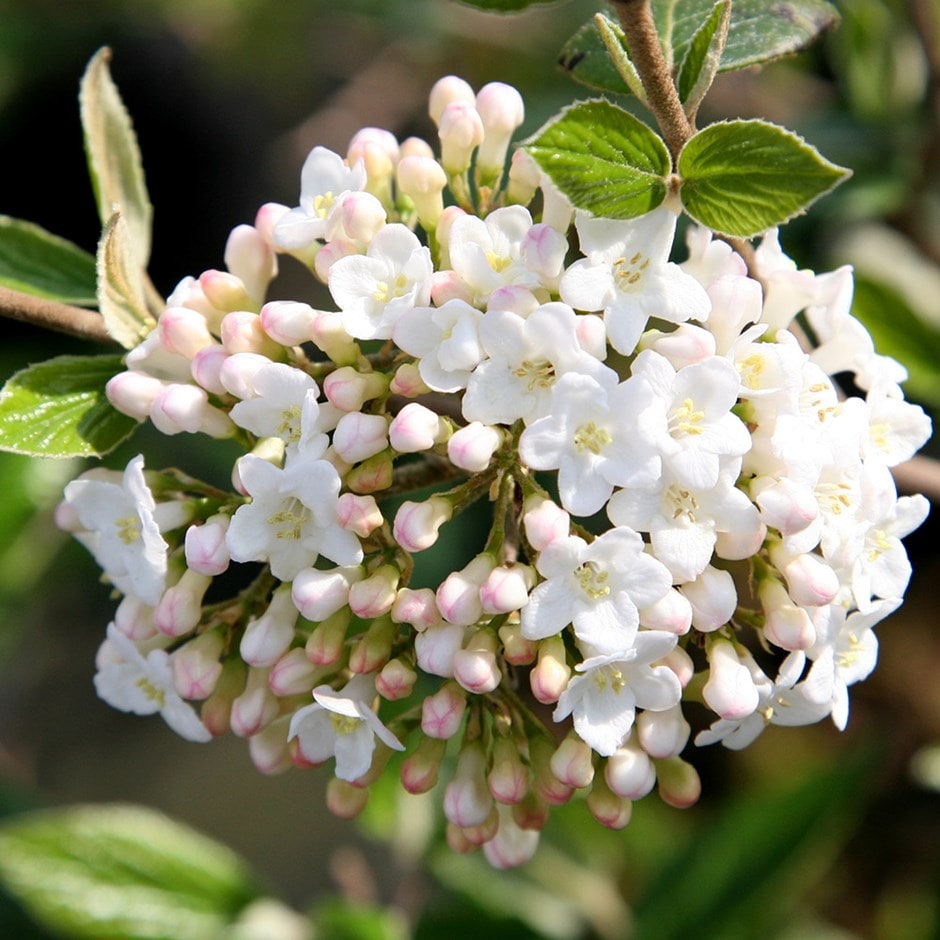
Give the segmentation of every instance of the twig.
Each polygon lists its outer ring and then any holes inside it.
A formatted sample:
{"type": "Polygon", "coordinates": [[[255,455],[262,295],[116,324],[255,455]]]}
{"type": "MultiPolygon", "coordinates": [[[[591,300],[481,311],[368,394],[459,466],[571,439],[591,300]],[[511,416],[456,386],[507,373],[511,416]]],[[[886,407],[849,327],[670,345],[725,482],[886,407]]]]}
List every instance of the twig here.
{"type": "Polygon", "coordinates": [[[98,312],[41,298],[0,286],[0,315],[9,318],[80,338],[108,345],[115,345],[116,341],[108,334],[101,316],[98,312]]]}

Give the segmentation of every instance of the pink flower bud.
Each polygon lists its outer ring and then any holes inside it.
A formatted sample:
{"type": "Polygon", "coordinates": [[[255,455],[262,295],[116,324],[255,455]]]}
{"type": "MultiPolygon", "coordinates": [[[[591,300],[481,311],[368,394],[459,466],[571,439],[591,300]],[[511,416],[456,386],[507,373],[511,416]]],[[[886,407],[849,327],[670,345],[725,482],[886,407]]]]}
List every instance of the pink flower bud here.
{"type": "Polygon", "coordinates": [[[233,355],[229,355],[222,364],[219,373],[219,379],[225,391],[241,399],[247,399],[255,396],[254,387],[254,377],[260,369],[271,364],[271,360],[267,357],[256,353],[238,353],[233,355]]]}
{"type": "Polygon", "coordinates": [[[240,643],[240,654],[243,660],[251,666],[264,667],[273,666],[289,648],[294,638],[298,610],[294,605],[289,587],[285,585],[275,591],[267,608],[262,617],[249,621],[240,643]]]}
{"type": "Polygon", "coordinates": [[[743,719],[754,713],[759,704],[759,693],[749,670],[740,660],[734,646],[730,641],[720,638],[709,644],[708,650],[709,668],[709,678],[702,691],[705,703],[722,718],[734,721],[743,719]]]}
{"type": "Polygon", "coordinates": [[[390,619],[383,617],[372,622],[366,632],[360,636],[350,652],[349,661],[349,668],[353,673],[362,674],[368,674],[376,672],[388,662],[391,652],[391,648],[397,631],[395,626],[390,619]]]}
{"type": "Polygon", "coordinates": [[[333,447],[344,460],[352,465],[382,452],[388,445],[388,421],[385,416],[354,412],[343,415],[340,419],[334,432],[333,447]]]}
{"type": "Polygon", "coordinates": [[[574,792],[574,788],[559,780],[551,769],[551,760],[556,748],[546,737],[539,736],[530,739],[530,762],[533,774],[533,790],[542,800],[551,805],[562,805],[570,800],[574,792]]]}
{"type": "Polygon", "coordinates": [[[201,432],[216,438],[230,437],[235,432],[235,426],[226,414],[208,403],[208,397],[206,391],[194,385],[171,384],[165,386],[157,393],[151,405],[150,418],[155,427],[164,434],[171,435],[184,432],[191,433],[201,432]]]}
{"type": "Polygon", "coordinates": [[[493,456],[502,444],[503,435],[498,429],[475,421],[455,431],[447,442],[448,457],[453,464],[461,469],[471,472],[481,472],[488,468],[493,456]]]}
{"type": "Polygon", "coordinates": [[[212,576],[222,574],[230,565],[230,556],[225,538],[230,522],[230,516],[218,514],[211,517],[199,525],[192,525],[187,529],[185,537],[185,555],[187,567],[203,575],[212,576]]]}
{"type": "Polygon", "coordinates": [[[475,94],[471,86],[463,79],[453,75],[449,75],[438,79],[432,87],[429,97],[429,115],[437,126],[446,107],[453,102],[460,102],[466,104],[475,104],[475,94]]]}
{"type": "Polygon", "coordinates": [[[837,574],[819,555],[812,553],[791,555],[783,550],[779,543],[771,549],[771,559],[786,579],[788,592],[793,602],[801,606],[815,607],[827,605],[833,601],[840,589],[840,583],[837,574]]]}
{"type": "Polygon", "coordinates": [[[350,493],[343,493],[337,501],[337,520],[343,528],[353,532],[361,538],[366,538],[383,524],[384,520],[382,514],[374,497],[370,495],[363,496],[350,493]]]}
{"type": "Polygon", "coordinates": [[[221,323],[221,337],[223,347],[230,356],[240,353],[252,353],[265,356],[271,359],[278,359],[282,353],[282,348],[265,333],[260,316],[256,313],[242,310],[237,310],[226,314],[221,323]]]}
{"type": "Polygon", "coordinates": [[[355,785],[339,778],[333,777],[328,781],[326,795],[326,805],[331,814],[341,819],[351,820],[357,817],[364,810],[369,798],[369,789],[355,785]]]}
{"type": "Polygon", "coordinates": [[[747,559],[758,553],[767,535],[767,526],[757,519],[751,527],[737,531],[716,533],[715,554],[720,558],[728,560],[742,560],[747,559]]]}
{"type": "Polygon", "coordinates": [[[667,666],[678,678],[682,687],[685,688],[691,680],[695,672],[695,666],[689,654],[681,647],[677,646],[663,657],[660,661],[661,664],[667,666]]]}
{"type": "Polygon", "coordinates": [[[216,345],[216,341],[209,331],[205,317],[200,313],[185,307],[167,307],[161,315],[158,324],[158,330],[161,342],[168,351],[191,360],[204,347],[216,345]]]}
{"type": "Polygon", "coordinates": [[[395,394],[410,398],[426,393],[430,390],[421,377],[418,367],[411,363],[406,363],[398,367],[389,385],[389,391],[395,394]]]}
{"type": "Polygon", "coordinates": [[[394,469],[391,451],[385,450],[365,460],[357,466],[347,472],[345,478],[347,487],[355,493],[366,494],[380,491],[389,487],[393,481],[393,473],[394,469]]]}
{"type": "Polygon", "coordinates": [[[513,804],[510,808],[513,819],[520,828],[535,831],[539,831],[544,828],[548,821],[550,813],[549,805],[531,789],[525,798],[518,803],[513,804]]]}
{"type": "Polygon", "coordinates": [[[401,768],[401,779],[404,789],[411,794],[419,794],[428,792],[437,784],[440,768],[446,749],[446,741],[427,737],[422,737],[416,750],[403,761],[401,768]]]}
{"type": "Polygon", "coordinates": [[[389,612],[394,602],[401,573],[399,569],[390,565],[383,565],[367,577],[351,586],[348,598],[348,604],[353,613],[365,620],[377,618],[389,612]]]}
{"type": "Polygon", "coordinates": [[[462,569],[447,576],[436,592],[437,603],[443,617],[450,623],[461,625],[470,625],[479,620],[483,613],[479,595],[479,590],[495,566],[493,556],[484,553],[477,556],[462,569]]]}
{"type": "Polygon", "coordinates": [[[232,703],[230,722],[232,732],[238,736],[247,738],[260,732],[277,717],[280,705],[268,686],[269,669],[249,668],[245,689],[232,703]]]}
{"type": "Polygon", "coordinates": [[[392,421],[389,427],[389,441],[392,447],[400,453],[415,453],[429,450],[446,439],[449,432],[449,426],[437,413],[417,402],[410,402],[404,406],[392,421]]]}
{"type": "Polygon", "coordinates": [[[200,716],[207,729],[215,736],[226,734],[231,728],[230,722],[232,705],[237,696],[243,691],[245,686],[246,668],[243,662],[236,657],[231,657],[223,662],[222,672],[213,691],[202,707],[200,716]]]}
{"type": "Polygon", "coordinates": [[[560,744],[551,757],[550,766],[555,777],[562,783],[572,788],[579,789],[590,786],[594,778],[594,771],[591,748],[579,737],[571,731],[560,744]]]}
{"type": "Polygon", "coordinates": [[[303,616],[308,620],[319,623],[346,606],[351,585],[362,578],[364,573],[361,567],[338,567],[330,570],[323,570],[308,568],[301,571],[292,582],[292,595],[294,604],[303,616]]]}
{"type": "Polygon", "coordinates": [[[623,798],[612,792],[607,785],[604,775],[599,775],[595,779],[592,789],[586,800],[589,811],[595,820],[609,829],[618,831],[626,827],[632,817],[632,801],[623,798]]]}
{"type": "Polygon", "coordinates": [[[487,785],[494,799],[499,803],[508,805],[519,803],[529,791],[529,771],[520,759],[518,742],[511,737],[497,736],[493,748],[492,765],[487,778],[487,785]]]}
{"type": "Polygon", "coordinates": [[[344,257],[360,254],[360,248],[355,242],[344,238],[337,238],[324,245],[317,253],[314,262],[314,270],[316,275],[324,284],[328,283],[330,269],[335,262],[344,257]]]}
{"type": "Polygon", "coordinates": [[[367,192],[353,191],[345,194],[338,203],[338,216],[347,237],[355,242],[369,243],[384,226],[387,218],[385,209],[379,199],[367,192]]]}
{"type": "Polygon", "coordinates": [[[290,716],[285,715],[273,722],[249,739],[248,744],[250,757],[256,769],[267,776],[276,775],[286,771],[292,766],[289,742],[287,738],[290,716]]]}
{"type": "Polygon", "coordinates": [[[514,313],[521,317],[526,318],[541,305],[540,300],[530,288],[522,285],[510,284],[498,287],[490,294],[486,308],[487,313],[497,311],[505,311],[514,313]]]}
{"type": "Polygon", "coordinates": [[[437,541],[440,527],[452,517],[453,509],[452,503],[444,497],[435,495],[422,502],[406,501],[402,503],[396,513],[393,525],[393,532],[396,542],[406,551],[413,553],[422,551],[430,547],[437,541]]]}
{"type": "Polygon", "coordinates": [[[384,129],[373,127],[366,127],[357,131],[350,141],[346,157],[348,165],[352,167],[361,159],[366,166],[367,174],[369,173],[368,159],[370,154],[381,153],[390,167],[398,163],[400,155],[400,150],[398,142],[394,134],[384,129]]]}
{"type": "Polygon", "coordinates": [[[391,611],[392,621],[411,624],[417,631],[422,631],[433,625],[440,625],[442,621],[436,602],[434,592],[429,588],[414,589],[408,588],[401,588],[397,593],[396,599],[391,611]]]}
{"type": "Polygon", "coordinates": [[[532,201],[540,182],[540,173],[537,165],[530,155],[520,148],[513,153],[510,163],[508,178],[507,196],[510,202],[516,204],[527,205],[532,201]]]}
{"type": "Polygon", "coordinates": [[[793,651],[798,650],[808,650],[816,641],[816,630],[807,610],[795,604],[781,582],[769,576],[761,582],[758,589],[758,595],[765,617],[763,632],[767,640],[780,648],[793,651]]]}
{"type": "Polygon", "coordinates": [[[488,818],[493,809],[493,800],[486,783],[486,756],[481,743],[476,741],[464,745],[460,752],[455,776],[445,789],[443,804],[445,817],[453,824],[462,828],[482,825],[488,818]]]}
{"type": "Polygon", "coordinates": [[[139,420],[143,420],[149,416],[155,397],[168,384],[143,372],[125,371],[114,376],[106,383],[105,391],[107,399],[117,411],[139,420]]]}
{"type": "Polygon", "coordinates": [[[543,223],[535,223],[523,238],[522,249],[527,267],[548,282],[552,282],[559,278],[563,270],[565,258],[568,248],[568,242],[566,236],[551,226],[543,223]]]}
{"type": "Polygon", "coordinates": [[[445,829],[445,839],[449,850],[454,853],[459,854],[467,854],[475,851],[480,847],[477,843],[470,840],[465,834],[464,830],[448,822],[445,829]]]}
{"type": "Polygon", "coordinates": [[[528,594],[535,582],[535,570],[529,566],[521,564],[495,567],[480,588],[480,597],[483,611],[490,614],[503,614],[521,609],[528,601],[528,594]]]}
{"type": "Polygon", "coordinates": [[[639,800],[653,789],[656,781],[656,774],[654,766],[647,753],[630,741],[607,758],[604,775],[607,785],[614,794],[629,800],[639,800]]]}
{"type": "Polygon", "coordinates": [[[607,354],[606,333],[604,322],[600,317],[593,315],[578,315],[576,322],[576,336],[581,347],[587,352],[599,360],[604,360],[607,354]]]}
{"type": "Polygon", "coordinates": [[[268,681],[269,687],[275,696],[282,697],[309,694],[320,679],[321,671],[306,655],[305,649],[297,647],[288,651],[272,666],[268,681]]]}
{"type": "Polygon", "coordinates": [[[461,300],[471,305],[473,298],[473,292],[469,286],[455,271],[447,270],[434,271],[431,280],[431,301],[434,306],[439,307],[452,300],[461,300]]]}
{"type": "Polygon", "coordinates": [[[487,83],[478,93],[475,104],[485,130],[485,135],[477,156],[477,166],[484,171],[502,170],[512,133],[524,122],[524,105],[521,95],[514,87],[500,82],[487,83]]]}
{"type": "Polygon", "coordinates": [[[414,638],[415,652],[418,666],[427,673],[449,678],[454,676],[454,663],[457,652],[462,648],[465,630],[464,626],[443,623],[429,626],[414,638]]]}
{"type": "Polygon", "coordinates": [[[732,576],[729,572],[717,569],[709,565],[696,581],[682,585],[681,592],[692,605],[692,624],[698,630],[708,632],[718,629],[728,623],[736,610],[737,602],[737,595],[732,576]]]}
{"type": "Polygon", "coordinates": [[[353,365],[357,362],[359,354],[358,345],[349,336],[343,327],[342,314],[338,312],[320,312],[312,325],[312,342],[338,366],[353,365]]]}
{"type": "Polygon", "coordinates": [[[467,691],[477,694],[484,694],[497,688],[502,678],[496,655],[498,644],[497,636],[489,629],[481,629],[472,634],[463,648],[455,653],[453,661],[453,675],[457,682],[467,691]]]}
{"type": "Polygon", "coordinates": [[[475,826],[463,827],[461,831],[465,839],[474,846],[484,846],[492,840],[497,834],[499,823],[499,816],[496,805],[494,803],[489,814],[482,824],[475,826]]]}
{"type": "Polygon", "coordinates": [[[212,630],[198,636],[186,643],[172,654],[171,659],[175,689],[182,698],[190,700],[202,700],[208,698],[215,689],[223,668],[220,661],[224,648],[224,642],[220,632],[212,630]]]}
{"type": "Polygon", "coordinates": [[[570,530],[570,515],[550,499],[535,499],[526,502],[526,511],[523,517],[523,522],[527,539],[533,548],[540,552],[557,539],[568,537],[570,530]]]}
{"type": "Polygon", "coordinates": [[[288,207],[281,204],[271,202],[263,204],[257,211],[254,221],[254,226],[263,240],[268,244],[273,244],[273,235],[274,229],[280,219],[289,211],[288,207]]]}
{"type": "Polygon", "coordinates": [[[567,665],[564,643],[560,636],[554,636],[541,641],[539,645],[538,662],[530,673],[530,687],[535,698],[542,704],[554,704],[567,687],[571,674],[571,668],[567,665]]]}
{"type": "Polygon", "coordinates": [[[124,635],[135,642],[151,638],[158,632],[154,622],[154,609],[139,600],[132,595],[126,595],[120,602],[115,612],[114,619],[115,627],[124,635]]]}
{"type": "Polygon", "coordinates": [[[426,230],[435,228],[443,210],[443,190],[447,183],[447,177],[445,172],[437,161],[430,157],[411,155],[402,159],[397,166],[396,175],[399,190],[413,201],[420,223],[426,230]]]}
{"type": "Polygon", "coordinates": [[[327,376],[323,382],[324,393],[329,401],[344,412],[358,412],[366,402],[385,394],[388,389],[388,380],[385,375],[375,372],[361,372],[349,365],[338,369],[327,376]]]}
{"type": "Polygon", "coordinates": [[[238,310],[244,310],[252,306],[252,302],[241,279],[233,274],[216,270],[209,270],[200,275],[199,283],[204,295],[210,304],[218,310],[228,312],[238,310]]]}
{"type": "Polygon", "coordinates": [[[195,355],[191,362],[191,375],[194,381],[209,393],[220,395],[226,394],[227,390],[221,381],[221,371],[229,357],[221,345],[205,346],[195,355]]]}
{"type": "Polygon", "coordinates": [[[195,571],[186,570],[179,582],[164,593],[154,612],[154,623],[157,629],[166,636],[176,637],[184,635],[194,629],[198,624],[202,614],[202,601],[212,579],[195,571]]]}
{"type": "Polygon", "coordinates": [[[538,652],[538,642],[528,639],[522,635],[520,623],[511,621],[502,625],[497,632],[503,647],[503,657],[508,664],[516,666],[523,666],[532,664],[535,660],[538,652]]]}
{"type": "Polygon", "coordinates": [[[444,683],[437,692],[425,698],[422,704],[422,712],[421,727],[424,734],[428,737],[447,741],[459,731],[466,708],[466,694],[456,682],[449,681],[444,683]]]}
{"type": "Polygon", "coordinates": [[[263,306],[259,314],[261,326],[267,336],[275,342],[288,347],[298,346],[311,339],[311,332],[317,313],[309,304],[291,301],[272,301],[263,306]]]}
{"type": "Polygon", "coordinates": [[[643,710],[637,715],[635,727],[638,740],[643,749],[653,758],[661,759],[676,756],[683,750],[688,740],[691,729],[682,712],[679,704],[662,711],[643,710]]]}
{"type": "Polygon", "coordinates": [[[818,503],[811,487],[785,478],[776,481],[769,478],[758,478],[753,481],[750,488],[751,496],[760,509],[761,518],[768,527],[776,529],[785,537],[803,531],[817,518],[819,511],[818,503]]]}
{"type": "Polygon", "coordinates": [[[692,623],[693,612],[691,602],[681,593],[675,589],[670,589],[664,596],[654,603],[639,611],[640,624],[649,629],[663,630],[680,635],[687,633],[692,623]]]}
{"type": "Polygon", "coordinates": [[[385,700],[393,701],[408,697],[412,693],[418,674],[403,660],[399,658],[392,659],[384,665],[376,678],[376,690],[385,700]]]}
{"type": "Polygon", "coordinates": [[[319,623],[310,634],[305,646],[305,654],[311,663],[321,666],[331,666],[339,662],[343,654],[346,634],[352,616],[347,608],[339,610],[319,623]]]}
{"type": "Polygon", "coordinates": [[[483,123],[475,105],[454,100],[445,107],[438,122],[438,131],[441,147],[441,163],[448,176],[459,176],[469,168],[473,152],[483,141],[485,132],[483,123]]]}
{"type": "Polygon", "coordinates": [[[686,323],[681,323],[670,333],[658,333],[645,342],[641,341],[642,348],[651,348],[665,357],[677,371],[687,365],[697,363],[716,354],[716,344],[714,335],[706,329],[686,323]]]}
{"type": "Polygon", "coordinates": [[[677,756],[656,762],[656,772],[660,798],[667,804],[680,809],[688,808],[697,802],[701,794],[701,781],[697,771],[693,766],[677,756]]]}

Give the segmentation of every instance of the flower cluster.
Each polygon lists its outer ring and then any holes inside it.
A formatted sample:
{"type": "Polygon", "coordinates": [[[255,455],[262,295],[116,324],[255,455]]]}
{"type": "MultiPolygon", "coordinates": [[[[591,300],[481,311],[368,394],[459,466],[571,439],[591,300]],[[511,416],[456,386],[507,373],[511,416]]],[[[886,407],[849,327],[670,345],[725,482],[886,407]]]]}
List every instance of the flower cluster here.
{"type": "Polygon", "coordinates": [[[925,519],[927,500],[897,495],[890,468],[911,456],[930,435],[929,420],[901,394],[902,366],[876,354],[867,331],[851,314],[852,273],[797,270],[769,231],[748,262],[707,230],[690,228],[686,261],[670,262],[678,217],[669,204],[629,222],[577,214],[522,149],[506,162],[511,137],[524,118],[520,94],[497,82],[478,91],[453,76],[436,83],[429,103],[440,147],[370,127],[356,134],[345,157],[318,146],[304,162],[298,206],[266,205],[227,240],[225,266],[179,283],[154,329],[107,386],[114,407],[169,434],[200,433],[240,444],[231,493],[171,471],[146,472],[139,456],[121,473],[95,469],[68,485],[58,518],[93,553],[122,598],[98,656],[97,691],[115,708],[161,715],[181,736],[200,742],[229,731],[247,739],[252,759],[263,773],[336,761],[327,801],[338,815],[355,816],[396,750],[406,791],[431,790],[444,768],[443,806],[451,846],[464,852],[480,845],[494,866],[516,865],[531,856],[550,808],[581,791],[599,823],[624,827],[633,802],[653,790],[677,807],[695,802],[700,781],[684,755],[692,730],[685,710],[698,703],[696,744],[744,748],[770,724],[847,723],[849,686],[869,675],[877,655],[874,627],[900,604],[911,570],[900,540],[925,519]],[[439,583],[419,584],[414,559],[481,499],[491,505],[489,536],[465,551],[439,583]],[[284,254],[300,261],[330,292],[335,310],[265,297],[284,254]],[[851,378],[851,398],[832,379],[851,378]]]}

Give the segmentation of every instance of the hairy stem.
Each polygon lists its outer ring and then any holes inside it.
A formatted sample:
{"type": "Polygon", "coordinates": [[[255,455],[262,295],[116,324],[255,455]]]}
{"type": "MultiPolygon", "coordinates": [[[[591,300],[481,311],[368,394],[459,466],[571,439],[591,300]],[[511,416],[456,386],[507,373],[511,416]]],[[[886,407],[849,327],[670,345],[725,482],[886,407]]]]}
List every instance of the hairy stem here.
{"type": "Polygon", "coordinates": [[[108,345],[115,345],[116,341],[108,334],[100,314],[94,311],[41,298],[0,286],[0,315],[5,317],[81,338],[108,345]]]}

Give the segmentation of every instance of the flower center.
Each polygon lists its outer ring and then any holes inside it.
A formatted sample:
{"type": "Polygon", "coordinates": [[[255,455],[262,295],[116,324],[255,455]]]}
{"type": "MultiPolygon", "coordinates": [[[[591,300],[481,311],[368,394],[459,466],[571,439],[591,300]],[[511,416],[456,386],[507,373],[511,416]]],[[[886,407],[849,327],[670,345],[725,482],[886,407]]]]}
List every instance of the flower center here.
{"type": "Polygon", "coordinates": [[[621,292],[632,292],[638,290],[638,285],[642,279],[644,272],[650,264],[650,259],[644,256],[641,252],[637,252],[629,259],[622,257],[615,260],[612,265],[614,281],[621,292]]]}
{"type": "Polygon", "coordinates": [[[533,361],[527,359],[522,361],[512,374],[516,377],[526,382],[528,390],[532,392],[537,388],[543,389],[550,388],[556,380],[554,365],[549,361],[542,359],[533,361]]]}
{"type": "Polygon", "coordinates": [[[142,676],[136,680],[135,684],[146,696],[150,700],[156,703],[161,711],[165,706],[165,691],[155,686],[146,676],[142,676]]]}
{"type": "Polygon", "coordinates": [[[599,692],[604,692],[608,690],[615,694],[620,694],[627,684],[622,672],[613,665],[594,670],[593,678],[599,692]]]}
{"type": "Polygon", "coordinates": [[[141,528],[139,516],[126,516],[115,520],[118,537],[125,545],[129,545],[137,541],[141,538],[141,528]]]}
{"type": "Polygon", "coordinates": [[[299,540],[302,536],[302,529],[309,517],[307,507],[296,498],[288,498],[282,504],[282,508],[267,519],[267,524],[276,529],[276,538],[281,539],[299,540]]]}
{"type": "Polygon", "coordinates": [[[672,506],[672,517],[674,521],[684,517],[693,525],[696,521],[695,514],[698,510],[700,505],[694,494],[673,484],[668,489],[666,495],[666,502],[672,506]]]}
{"type": "Polygon", "coordinates": [[[282,411],[281,416],[281,422],[277,428],[276,434],[289,443],[295,443],[299,440],[301,432],[301,406],[295,404],[289,406],[282,411]]]}
{"type": "Polygon", "coordinates": [[[586,450],[596,455],[600,454],[603,448],[613,440],[605,428],[599,427],[592,421],[577,428],[574,435],[574,446],[580,453],[586,450]]]}
{"type": "Polygon", "coordinates": [[[391,284],[385,281],[377,281],[375,285],[375,290],[372,295],[375,300],[381,303],[386,303],[395,298],[403,296],[408,291],[408,279],[403,273],[399,273],[391,284]]]}
{"type": "Polygon", "coordinates": [[[487,262],[493,271],[500,274],[512,264],[512,259],[507,256],[498,254],[491,250],[486,252],[485,256],[487,262]]]}
{"type": "Polygon", "coordinates": [[[704,429],[700,426],[705,416],[704,411],[695,410],[694,402],[688,397],[683,402],[670,417],[669,430],[672,435],[701,435],[704,429]]]}
{"type": "Polygon", "coordinates": [[[335,202],[335,195],[330,191],[316,196],[313,201],[314,213],[321,219],[326,219],[332,209],[335,202]]]}
{"type": "Polygon", "coordinates": [[[822,509],[832,515],[840,516],[843,510],[851,509],[852,505],[851,487],[847,483],[838,482],[836,483],[824,483],[817,486],[815,492],[817,501],[822,509]]]}
{"type": "Polygon", "coordinates": [[[873,563],[877,561],[883,553],[891,549],[892,545],[890,540],[885,530],[881,529],[872,529],[868,534],[866,541],[867,555],[869,562],[873,563]]]}
{"type": "Polygon", "coordinates": [[[749,389],[756,389],[760,387],[762,377],[766,367],[766,361],[764,356],[758,353],[754,353],[739,363],[739,371],[742,384],[749,389]]]}
{"type": "Polygon", "coordinates": [[[581,588],[591,599],[595,601],[610,594],[610,588],[607,583],[609,578],[609,572],[602,569],[594,562],[586,562],[576,570],[575,575],[581,588]]]}
{"type": "Polygon", "coordinates": [[[330,717],[331,725],[334,732],[338,736],[344,736],[354,733],[358,728],[361,723],[361,719],[342,715],[331,711],[330,717]]]}

